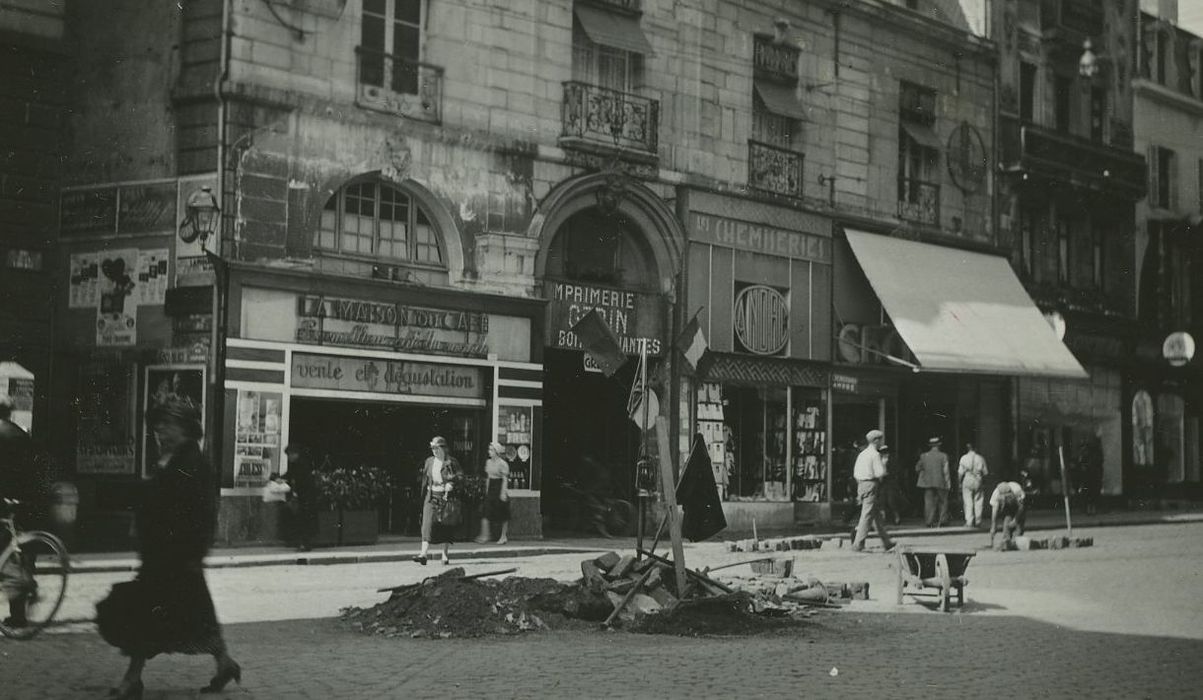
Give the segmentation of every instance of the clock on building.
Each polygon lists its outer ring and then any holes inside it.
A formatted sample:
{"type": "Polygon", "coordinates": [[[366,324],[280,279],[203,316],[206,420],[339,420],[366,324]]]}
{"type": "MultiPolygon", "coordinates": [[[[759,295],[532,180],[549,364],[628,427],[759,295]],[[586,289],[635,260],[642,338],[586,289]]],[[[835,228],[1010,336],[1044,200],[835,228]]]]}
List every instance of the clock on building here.
{"type": "Polygon", "coordinates": [[[955,185],[966,193],[974,193],[981,189],[985,181],[988,165],[984,143],[978,130],[967,122],[963,122],[950,134],[947,146],[947,162],[950,175],[955,185]]]}

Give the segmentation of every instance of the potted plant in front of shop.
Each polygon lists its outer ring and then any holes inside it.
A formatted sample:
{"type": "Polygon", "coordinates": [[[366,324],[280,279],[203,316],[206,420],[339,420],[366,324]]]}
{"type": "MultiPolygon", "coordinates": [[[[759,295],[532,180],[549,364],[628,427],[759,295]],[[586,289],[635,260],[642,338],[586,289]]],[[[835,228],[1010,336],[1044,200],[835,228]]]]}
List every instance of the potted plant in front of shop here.
{"type": "Polygon", "coordinates": [[[466,540],[474,538],[478,535],[480,520],[484,512],[484,502],[486,498],[487,486],[487,478],[480,474],[464,474],[460,479],[454,492],[463,504],[464,520],[461,526],[461,536],[466,540]]]}
{"type": "Polygon", "coordinates": [[[392,489],[392,483],[388,473],[380,468],[359,466],[355,467],[343,467],[317,472],[315,476],[319,506],[316,545],[349,545],[372,544],[377,541],[379,533],[379,507],[388,497],[392,489]]]}

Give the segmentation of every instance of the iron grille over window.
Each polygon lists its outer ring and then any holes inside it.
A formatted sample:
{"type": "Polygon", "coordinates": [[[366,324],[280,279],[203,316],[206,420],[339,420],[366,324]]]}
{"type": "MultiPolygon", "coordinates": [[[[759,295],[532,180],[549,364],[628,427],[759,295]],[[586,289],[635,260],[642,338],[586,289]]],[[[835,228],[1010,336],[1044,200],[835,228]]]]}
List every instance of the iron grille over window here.
{"type": "Polygon", "coordinates": [[[399,260],[425,265],[444,266],[444,257],[438,233],[423,209],[400,189],[388,184],[373,181],[348,184],[326,202],[314,242],[317,249],[347,254],[399,260]]]}

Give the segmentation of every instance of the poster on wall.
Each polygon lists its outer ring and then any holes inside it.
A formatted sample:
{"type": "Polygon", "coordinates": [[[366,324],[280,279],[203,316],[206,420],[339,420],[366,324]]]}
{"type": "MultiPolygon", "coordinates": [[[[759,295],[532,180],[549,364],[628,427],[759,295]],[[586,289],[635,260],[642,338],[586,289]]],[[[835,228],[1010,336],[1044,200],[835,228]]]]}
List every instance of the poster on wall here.
{"type": "Polygon", "coordinates": [[[135,432],[134,401],[135,369],[133,365],[99,362],[81,365],[78,389],[78,422],[76,456],[76,473],[81,474],[135,475],[135,432]]]}
{"type": "Polygon", "coordinates": [[[139,253],[138,249],[119,249],[99,253],[99,303],[97,307],[97,326],[96,343],[98,347],[127,346],[135,344],[137,339],[136,326],[136,300],[131,298],[137,286],[134,278],[138,262],[139,253]]]}
{"type": "MultiPolygon", "coordinates": [[[[150,365],[145,368],[143,416],[147,415],[150,411],[170,401],[183,401],[194,405],[204,422],[205,406],[206,369],[205,365],[182,364],[150,365]]],[[[157,441],[150,430],[144,425],[143,430],[143,476],[149,475],[153,467],[160,458],[157,441]]]]}
{"type": "Polygon", "coordinates": [[[255,487],[264,485],[272,473],[280,469],[281,457],[282,393],[238,390],[235,454],[235,485],[242,487],[255,487]]]}
{"type": "Polygon", "coordinates": [[[134,292],[133,296],[137,305],[164,305],[168,283],[168,248],[149,250],[139,250],[137,263],[134,292]]]}
{"type": "Polygon", "coordinates": [[[99,253],[89,252],[69,255],[69,275],[68,302],[69,308],[91,309],[97,307],[99,299],[99,253]]]}

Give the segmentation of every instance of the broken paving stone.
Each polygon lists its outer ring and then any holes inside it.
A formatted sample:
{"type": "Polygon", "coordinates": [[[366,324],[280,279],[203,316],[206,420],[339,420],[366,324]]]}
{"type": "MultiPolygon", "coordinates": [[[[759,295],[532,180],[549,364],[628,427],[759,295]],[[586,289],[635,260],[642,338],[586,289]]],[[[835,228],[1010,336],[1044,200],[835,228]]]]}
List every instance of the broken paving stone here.
{"type": "Polygon", "coordinates": [[[607,591],[620,594],[624,594],[631,590],[635,585],[636,581],[632,579],[619,579],[608,584],[606,588],[607,591]]]}
{"type": "Polygon", "coordinates": [[[624,577],[630,573],[636,562],[635,555],[622,555],[619,560],[608,572],[608,576],[611,580],[624,577]]]}
{"type": "Polygon", "coordinates": [[[1057,536],[1059,537],[1050,538],[1049,543],[1049,549],[1063,549],[1069,547],[1069,538],[1064,536],[1057,536]]]}
{"type": "Polygon", "coordinates": [[[1088,547],[1093,546],[1094,542],[1093,537],[1083,537],[1079,538],[1074,538],[1071,543],[1073,547],[1088,547]]]}
{"type": "Polygon", "coordinates": [[[581,562],[581,568],[584,579],[584,583],[589,590],[595,593],[599,593],[605,589],[607,583],[601,571],[594,561],[585,560],[581,562]]]}
{"type": "Polygon", "coordinates": [[[661,586],[654,589],[650,590],[649,595],[664,608],[670,608],[678,603],[679,599],[661,586]]]}
{"type": "Polygon", "coordinates": [[[609,571],[618,563],[621,557],[616,551],[611,551],[594,559],[593,562],[597,568],[603,571],[609,571]]]}

